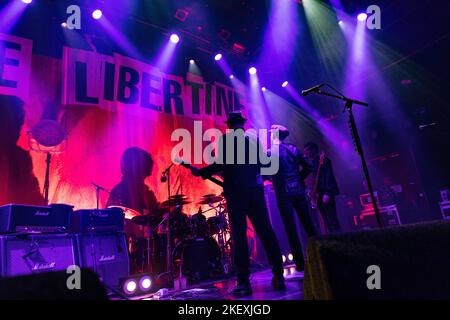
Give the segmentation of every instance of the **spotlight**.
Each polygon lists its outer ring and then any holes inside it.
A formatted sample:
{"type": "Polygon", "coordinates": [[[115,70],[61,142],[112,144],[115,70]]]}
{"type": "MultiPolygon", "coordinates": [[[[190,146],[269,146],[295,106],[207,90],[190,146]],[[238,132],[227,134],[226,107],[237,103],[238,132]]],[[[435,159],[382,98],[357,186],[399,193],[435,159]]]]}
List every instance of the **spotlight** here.
{"type": "Polygon", "coordinates": [[[123,287],[124,292],[127,294],[131,295],[135,293],[137,289],[137,284],[135,280],[133,279],[128,279],[130,280],[126,281],[123,287]]]}
{"type": "Polygon", "coordinates": [[[222,59],[222,55],[223,54],[219,53],[215,55],[214,59],[217,61],[221,60],[222,59]]]}
{"type": "Polygon", "coordinates": [[[65,28],[67,27],[67,23],[66,22],[62,22],[61,25],[64,29],[65,28]]]}
{"type": "Polygon", "coordinates": [[[154,287],[152,278],[147,274],[139,274],[135,275],[120,279],[121,287],[124,294],[128,296],[136,296],[140,295],[145,294],[155,289],[154,287]]]}
{"type": "Polygon", "coordinates": [[[171,34],[170,39],[171,42],[175,44],[179,42],[180,41],[180,37],[176,34],[171,34]]]}
{"type": "Polygon", "coordinates": [[[195,64],[195,61],[192,59],[190,59],[189,62],[191,64],[195,64]]]}
{"type": "Polygon", "coordinates": [[[263,92],[267,90],[265,87],[262,87],[261,89],[263,92]]]}
{"type": "Polygon", "coordinates": [[[98,9],[94,10],[92,13],[92,17],[97,20],[101,18],[102,16],[102,11],[98,9]]]}
{"type": "Polygon", "coordinates": [[[26,4],[29,4],[33,1],[31,0],[21,0],[22,2],[26,4]]]}
{"type": "Polygon", "coordinates": [[[257,71],[255,67],[251,67],[249,70],[249,74],[253,75],[256,74],[257,71]]]}
{"type": "Polygon", "coordinates": [[[286,261],[286,256],[284,255],[282,255],[282,260],[284,264],[286,261]]]}
{"type": "Polygon", "coordinates": [[[287,86],[288,85],[288,81],[284,81],[282,84],[282,86],[283,88],[287,86]]]}
{"type": "Polygon", "coordinates": [[[362,21],[365,21],[367,18],[367,14],[365,13],[360,13],[360,15],[359,13],[357,17],[358,21],[364,22],[362,21]]]}
{"type": "Polygon", "coordinates": [[[228,77],[231,79],[235,78],[234,77],[234,75],[232,74],[228,77]]]}
{"type": "Polygon", "coordinates": [[[341,26],[345,25],[344,24],[344,21],[340,20],[339,20],[338,24],[341,26]]]}
{"type": "Polygon", "coordinates": [[[288,255],[288,259],[289,261],[293,261],[293,256],[290,252],[288,255]]]}
{"type": "Polygon", "coordinates": [[[141,278],[139,282],[139,287],[141,291],[146,291],[150,290],[151,286],[152,286],[152,282],[150,277],[149,276],[145,276],[141,278]]]}

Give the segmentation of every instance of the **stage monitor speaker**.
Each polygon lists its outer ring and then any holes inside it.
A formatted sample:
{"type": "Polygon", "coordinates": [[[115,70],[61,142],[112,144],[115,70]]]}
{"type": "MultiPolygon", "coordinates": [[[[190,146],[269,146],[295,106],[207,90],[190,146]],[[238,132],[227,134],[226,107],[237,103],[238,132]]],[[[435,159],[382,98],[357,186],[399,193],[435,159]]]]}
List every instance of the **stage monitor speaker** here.
{"type": "Polygon", "coordinates": [[[308,245],[308,259],[306,267],[304,282],[304,299],[450,299],[450,277],[448,276],[450,268],[450,222],[440,221],[391,227],[381,229],[317,237],[311,238],[308,245]]]}
{"type": "Polygon", "coordinates": [[[66,271],[50,272],[6,278],[0,278],[0,300],[107,300],[106,291],[99,280],[96,274],[90,270],[80,269],[80,288],[68,289],[67,281],[70,276],[66,271]]]}
{"type": "Polygon", "coordinates": [[[116,232],[105,233],[85,233],[76,235],[77,250],[79,259],[80,267],[85,268],[89,268],[95,271],[106,286],[116,289],[120,287],[120,278],[124,278],[130,276],[130,266],[127,242],[125,234],[116,232]]]}
{"type": "Polygon", "coordinates": [[[74,248],[73,237],[66,234],[41,234],[37,235],[6,235],[0,237],[0,276],[7,277],[45,272],[65,270],[72,265],[76,265],[76,255],[74,248]]]}

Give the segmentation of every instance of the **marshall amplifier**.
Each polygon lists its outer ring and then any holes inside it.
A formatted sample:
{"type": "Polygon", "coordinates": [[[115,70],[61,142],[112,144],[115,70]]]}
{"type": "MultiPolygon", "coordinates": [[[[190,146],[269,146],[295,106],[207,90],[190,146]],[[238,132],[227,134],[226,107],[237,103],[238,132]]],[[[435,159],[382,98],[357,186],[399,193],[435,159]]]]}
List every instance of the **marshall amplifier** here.
{"type": "Polygon", "coordinates": [[[46,272],[66,270],[69,266],[77,264],[76,255],[73,236],[66,234],[50,234],[46,235],[6,235],[0,236],[0,276],[7,277],[46,272]]]}
{"type": "Polygon", "coordinates": [[[0,207],[0,233],[28,232],[33,233],[37,232],[46,233],[64,233],[68,231],[70,216],[73,207],[71,206],[60,204],[56,204],[49,206],[34,206],[14,204],[9,204],[0,207]]]}
{"type": "Polygon", "coordinates": [[[70,223],[70,232],[74,233],[91,232],[122,232],[124,229],[124,215],[123,210],[117,208],[112,209],[95,209],[79,210],[75,211],[71,214],[70,223]]]}
{"type": "Polygon", "coordinates": [[[119,279],[130,276],[130,266],[128,249],[126,237],[124,233],[103,233],[84,233],[75,235],[80,268],[89,268],[96,272],[103,283],[109,287],[116,288],[120,287],[119,279]]]}

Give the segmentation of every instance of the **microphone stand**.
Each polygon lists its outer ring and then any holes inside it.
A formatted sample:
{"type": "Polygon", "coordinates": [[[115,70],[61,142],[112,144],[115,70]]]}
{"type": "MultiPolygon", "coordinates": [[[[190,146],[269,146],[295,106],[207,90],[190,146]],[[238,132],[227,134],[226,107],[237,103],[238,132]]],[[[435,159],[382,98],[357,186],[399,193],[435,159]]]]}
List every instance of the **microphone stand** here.
{"type": "Polygon", "coordinates": [[[349,123],[350,131],[352,136],[356,151],[360,157],[365,178],[369,191],[374,210],[375,215],[379,229],[383,227],[383,223],[378,206],[374,193],[373,187],[368,168],[358,131],[353,113],[353,104],[359,105],[363,106],[368,107],[368,103],[348,98],[343,95],[337,90],[331,86],[326,85],[338,93],[339,94],[334,94],[323,91],[319,89],[315,91],[318,94],[327,96],[335,98],[341,100],[345,102],[345,106],[343,112],[347,110],[349,119],[349,123]]]}
{"type": "Polygon", "coordinates": [[[172,164],[163,171],[162,175],[166,177],[167,179],[168,203],[169,212],[167,218],[167,237],[166,254],[167,258],[166,262],[167,266],[167,270],[169,286],[173,286],[173,272],[172,255],[171,232],[170,222],[171,220],[171,200],[170,175],[170,171],[174,164],[173,162],[172,164]]]}

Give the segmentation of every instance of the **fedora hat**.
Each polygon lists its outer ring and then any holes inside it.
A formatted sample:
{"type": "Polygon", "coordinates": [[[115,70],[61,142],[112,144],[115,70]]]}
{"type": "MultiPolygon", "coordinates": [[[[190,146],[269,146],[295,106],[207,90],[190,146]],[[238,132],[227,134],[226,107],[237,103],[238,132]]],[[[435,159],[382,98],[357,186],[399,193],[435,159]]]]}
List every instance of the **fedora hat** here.
{"type": "Polygon", "coordinates": [[[247,121],[247,119],[242,116],[241,112],[235,112],[235,111],[229,113],[225,122],[226,123],[242,123],[247,121]]]}

